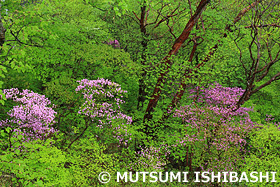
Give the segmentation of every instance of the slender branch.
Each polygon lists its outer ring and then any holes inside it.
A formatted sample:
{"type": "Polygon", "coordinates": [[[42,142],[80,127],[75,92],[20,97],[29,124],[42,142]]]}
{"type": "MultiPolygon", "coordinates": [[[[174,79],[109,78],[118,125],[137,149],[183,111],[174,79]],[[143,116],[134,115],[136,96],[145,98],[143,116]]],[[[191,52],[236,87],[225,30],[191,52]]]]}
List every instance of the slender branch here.
{"type": "Polygon", "coordinates": [[[138,24],[139,24],[139,20],[136,20],[135,18],[128,14],[124,14],[129,17],[138,24]]]}
{"type": "MultiPolygon", "coordinates": [[[[271,49],[269,47],[268,41],[269,43],[268,38],[267,39],[266,45],[267,49],[268,55],[270,59],[270,61],[274,61],[273,60],[271,53],[271,49]]],[[[280,51],[280,50],[279,49],[279,51],[280,51]]]]}
{"type": "Polygon", "coordinates": [[[254,94],[255,93],[261,89],[269,85],[273,82],[277,80],[280,80],[280,72],[278,72],[278,73],[274,75],[271,79],[257,88],[252,91],[250,95],[254,94]]]}
{"type": "Polygon", "coordinates": [[[203,20],[202,15],[200,18],[202,26],[203,31],[205,31],[204,21],[203,20]]]}
{"type": "Polygon", "coordinates": [[[172,14],[166,15],[168,16],[163,16],[163,18],[153,27],[154,29],[158,27],[159,25],[165,21],[169,20],[168,19],[178,15],[179,14],[185,10],[184,8],[183,10],[178,12],[179,13],[174,14],[179,8],[181,6],[178,6],[178,7],[174,9],[171,13],[172,14]]]}
{"type": "Polygon", "coordinates": [[[190,10],[190,14],[192,17],[192,11],[193,13],[190,0],[188,0],[190,10]]]}
{"type": "Polygon", "coordinates": [[[83,135],[88,128],[89,126],[86,122],[86,127],[79,136],[78,136],[73,140],[72,141],[69,145],[68,148],[69,149],[73,143],[83,136],[83,135]]]}
{"type": "Polygon", "coordinates": [[[14,36],[15,40],[22,44],[30,46],[33,46],[42,48],[45,46],[36,45],[38,44],[33,44],[31,45],[23,42],[19,40],[17,36],[11,31],[13,30],[10,30],[10,33],[14,36]]]}
{"type": "Polygon", "coordinates": [[[266,68],[266,70],[258,79],[257,81],[256,79],[256,82],[260,82],[269,72],[269,71],[273,64],[274,64],[278,61],[272,61],[266,65],[260,70],[255,72],[254,74],[260,73],[262,71],[266,68]]]}
{"type": "Polygon", "coordinates": [[[144,21],[145,25],[147,25],[147,20],[149,15],[150,9],[150,7],[149,7],[146,13],[145,23],[144,21]]]}
{"type": "Polygon", "coordinates": [[[265,69],[267,70],[260,76],[259,75],[259,79],[255,82],[258,82],[262,80],[268,73],[272,65],[276,63],[276,62],[280,60],[280,58],[278,59],[279,54],[280,52],[280,48],[276,54],[275,58],[273,59],[271,54],[271,50],[270,50],[268,45],[268,41],[267,40],[266,44],[268,52],[268,55],[270,59],[270,62],[263,66],[264,67],[259,70],[254,72],[256,73],[253,74],[257,74],[261,72],[265,69]]]}
{"type": "Polygon", "coordinates": [[[261,0],[257,0],[259,1],[256,1],[247,7],[242,10],[236,17],[233,22],[234,24],[238,22],[245,14],[259,3],[263,1],[261,0]]]}
{"type": "Polygon", "coordinates": [[[133,12],[133,13],[138,20],[140,21],[140,19],[134,11],[133,12]]]}
{"type": "Polygon", "coordinates": [[[161,12],[165,6],[169,5],[167,4],[163,5],[160,9],[161,10],[157,10],[157,14],[158,13],[156,18],[154,22],[148,23],[146,24],[147,26],[150,25],[157,23],[158,20],[161,15],[161,12]]]}
{"type": "Polygon", "coordinates": [[[177,38],[173,32],[173,27],[175,23],[174,20],[172,26],[169,26],[168,22],[165,24],[168,26],[170,34],[176,39],[177,38]]]}
{"type": "MultiPolygon", "coordinates": [[[[264,25],[254,25],[254,27],[262,28],[267,27],[276,27],[280,28],[280,25],[274,24],[266,24],[264,25]]],[[[252,28],[252,25],[248,26],[245,26],[245,28],[252,28]]]]}

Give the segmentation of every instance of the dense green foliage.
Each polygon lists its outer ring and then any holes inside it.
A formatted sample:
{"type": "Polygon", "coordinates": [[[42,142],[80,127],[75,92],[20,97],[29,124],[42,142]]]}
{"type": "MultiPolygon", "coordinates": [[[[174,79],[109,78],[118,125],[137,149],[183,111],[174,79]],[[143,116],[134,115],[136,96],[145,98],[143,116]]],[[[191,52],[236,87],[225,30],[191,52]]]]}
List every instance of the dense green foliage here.
{"type": "Polygon", "coordinates": [[[198,183],[190,181],[195,177],[194,172],[214,171],[256,172],[277,172],[276,177],[277,183],[257,183],[261,186],[277,186],[280,181],[280,71],[280,3],[276,0],[261,1],[254,0],[170,1],[94,0],[1,0],[1,21],[5,30],[5,41],[0,50],[0,186],[182,186],[180,182],[154,183],[142,182],[140,176],[138,182],[117,182],[117,172],[132,172],[134,180],[137,171],[156,172],[189,172],[189,186],[254,186],[256,183],[224,183],[220,182],[198,183]],[[111,174],[111,181],[105,185],[100,182],[99,174],[105,171],[111,174]],[[177,39],[185,35],[185,43],[177,39]],[[199,9],[204,1],[206,8],[199,9]],[[197,15],[202,15],[197,19],[192,19],[197,15]],[[193,22],[193,27],[187,25],[193,22]],[[185,32],[190,27],[190,33],[185,32]],[[174,52],[177,45],[179,50],[174,52]]]}

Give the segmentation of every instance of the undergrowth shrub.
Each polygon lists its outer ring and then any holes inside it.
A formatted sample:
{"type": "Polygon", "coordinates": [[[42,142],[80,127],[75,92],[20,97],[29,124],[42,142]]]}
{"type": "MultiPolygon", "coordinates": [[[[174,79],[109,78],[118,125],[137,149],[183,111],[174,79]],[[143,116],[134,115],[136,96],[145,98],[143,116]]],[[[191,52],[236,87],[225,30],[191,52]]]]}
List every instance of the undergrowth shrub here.
{"type": "Polygon", "coordinates": [[[271,183],[273,175],[269,174],[269,181],[267,184],[266,179],[263,179],[263,182],[258,181],[257,183],[248,183],[245,185],[252,186],[278,186],[280,181],[280,166],[279,168],[280,162],[280,152],[279,154],[280,146],[280,132],[279,128],[273,124],[262,125],[259,129],[251,133],[249,137],[250,141],[249,143],[251,147],[250,150],[250,154],[247,155],[245,159],[245,163],[242,168],[241,171],[248,173],[255,171],[258,172],[277,172],[275,176],[276,183],[271,183]]]}

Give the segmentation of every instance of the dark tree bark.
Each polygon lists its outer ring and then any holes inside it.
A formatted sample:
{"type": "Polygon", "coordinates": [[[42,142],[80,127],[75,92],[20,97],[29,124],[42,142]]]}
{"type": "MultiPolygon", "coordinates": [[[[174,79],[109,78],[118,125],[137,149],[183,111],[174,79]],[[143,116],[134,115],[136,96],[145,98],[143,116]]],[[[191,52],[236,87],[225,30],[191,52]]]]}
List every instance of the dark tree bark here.
{"type": "MultiPolygon", "coordinates": [[[[210,1],[208,0],[201,0],[201,1],[196,10],[194,14],[190,19],[182,33],[175,41],[172,47],[167,56],[164,57],[161,63],[164,65],[164,69],[160,74],[160,76],[159,76],[151,98],[147,107],[146,112],[144,116],[144,122],[147,120],[151,120],[153,116],[152,113],[154,109],[156,106],[161,94],[162,90],[162,86],[165,82],[165,77],[169,71],[172,65],[171,57],[172,55],[176,55],[178,51],[182,46],[182,45],[186,40],[189,36],[191,31],[197,22],[200,17],[202,13],[205,9],[207,5],[210,1]]],[[[148,132],[148,127],[146,127],[146,132],[148,132]]]]}
{"type": "MultiPolygon", "coordinates": [[[[139,20],[139,24],[142,35],[142,40],[141,45],[142,45],[141,64],[143,66],[145,66],[146,62],[146,54],[148,43],[148,38],[149,34],[148,34],[146,29],[147,23],[147,19],[149,10],[145,10],[148,8],[144,5],[145,6],[141,7],[141,16],[139,20]]],[[[139,82],[139,87],[138,100],[137,107],[138,111],[140,109],[140,105],[142,106],[144,101],[147,94],[145,90],[146,88],[145,83],[144,81],[147,74],[147,72],[145,68],[142,68],[142,71],[139,82]]]]}
{"type": "Polygon", "coordinates": [[[0,46],[4,46],[3,45],[5,41],[5,34],[6,30],[3,26],[1,14],[0,16],[0,46]]]}

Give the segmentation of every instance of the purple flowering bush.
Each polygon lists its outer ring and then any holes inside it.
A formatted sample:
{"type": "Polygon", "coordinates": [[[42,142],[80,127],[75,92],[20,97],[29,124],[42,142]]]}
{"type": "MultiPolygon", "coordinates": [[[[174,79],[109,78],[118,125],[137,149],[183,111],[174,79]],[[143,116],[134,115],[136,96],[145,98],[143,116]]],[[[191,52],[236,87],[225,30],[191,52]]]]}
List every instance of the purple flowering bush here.
{"type": "Polygon", "coordinates": [[[120,105],[125,102],[123,99],[123,94],[127,92],[121,89],[121,86],[116,83],[110,81],[102,78],[95,80],[90,80],[84,79],[80,81],[78,86],[75,90],[83,95],[84,101],[78,113],[88,117],[96,127],[95,130],[99,133],[97,136],[99,140],[105,137],[112,137],[118,141],[118,146],[122,145],[127,147],[129,139],[131,141],[131,133],[129,133],[128,128],[132,121],[132,118],[122,113],[120,105]]]}
{"type": "Polygon", "coordinates": [[[182,107],[175,112],[174,117],[181,118],[185,126],[183,130],[184,134],[177,142],[176,146],[185,147],[188,149],[187,153],[188,160],[192,162],[188,164],[190,170],[194,169],[204,171],[238,171],[238,165],[244,161],[244,156],[247,151],[247,139],[248,133],[257,125],[250,119],[249,112],[253,109],[242,107],[236,109],[235,104],[244,91],[239,88],[233,88],[223,87],[217,83],[208,88],[198,87],[190,91],[191,95],[190,97],[195,101],[191,104],[182,107]]]}
{"type": "Polygon", "coordinates": [[[0,121],[0,127],[5,129],[9,128],[13,134],[13,136],[17,136],[21,135],[24,141],[27,141],[39,139],[44,139],[58,131],[53,128],[55,121],[54,121],[56,113],[51,106],[51,102],[44,96],[29,90],[24,90],[21,92],[16,88],[7,89],[3,90],[4,94],[7,99],[11,99],[15,102],[20,104],[15,106],[8,112],[9,119],[3,120],[0,121]]]}

